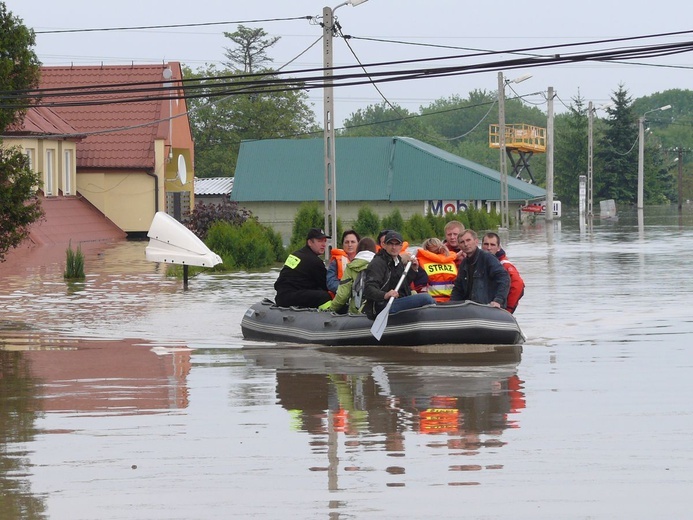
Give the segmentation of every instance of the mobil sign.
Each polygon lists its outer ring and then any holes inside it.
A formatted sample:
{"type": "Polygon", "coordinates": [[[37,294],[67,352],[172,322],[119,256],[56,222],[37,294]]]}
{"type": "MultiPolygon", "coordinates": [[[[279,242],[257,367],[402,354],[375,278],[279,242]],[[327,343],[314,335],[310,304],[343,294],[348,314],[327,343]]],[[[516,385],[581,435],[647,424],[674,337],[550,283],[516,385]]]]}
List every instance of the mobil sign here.
{"type": "Polygon", "coordinates": [[[455,214],[461,211],[466,211],[469,205],[469,201],[455,200],[428,200],[425,204],[425,214],[431,214],[435,216],[443,216],[448,213],[452,213],[455,214]]]}

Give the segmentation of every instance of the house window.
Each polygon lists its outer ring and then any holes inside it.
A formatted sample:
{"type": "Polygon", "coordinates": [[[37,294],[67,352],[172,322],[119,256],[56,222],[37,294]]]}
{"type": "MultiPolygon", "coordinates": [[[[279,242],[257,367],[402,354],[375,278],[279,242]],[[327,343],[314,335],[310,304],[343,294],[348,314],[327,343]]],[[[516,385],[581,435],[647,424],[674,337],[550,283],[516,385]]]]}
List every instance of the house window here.
{"type": "Polygon", "coordinates": [[[66,150],[64,153],[64,176],[63,195],[72,195],[72,150],[66,150]]]}
{"type": "Polygon", "coordinates": [[[53,163],[54,159],[54,150],[48,149],[46,152],[45,177],[44,192],[46,196],[54,195],[54,182],[53,178],[54,172],[54,167],[53,163]]]}
{"type": "Polygon", "coordinates": [[[25,150],[25,154],[27,157],[29,165],[29,168],[33,171],[35,171],[34,166],[34,161],[35,163],[34,157],[35,151],[33,148],[29,148],[25,150]]]}

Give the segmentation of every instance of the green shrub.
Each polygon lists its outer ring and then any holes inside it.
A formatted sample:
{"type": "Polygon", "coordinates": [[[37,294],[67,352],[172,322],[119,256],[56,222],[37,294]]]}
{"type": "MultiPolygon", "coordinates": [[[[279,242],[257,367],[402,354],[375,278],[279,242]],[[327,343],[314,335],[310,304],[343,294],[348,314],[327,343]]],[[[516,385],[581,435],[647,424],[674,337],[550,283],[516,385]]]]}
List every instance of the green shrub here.
{"type": "Polygon", "coordinates": [[[324,214],[318,202],[307,202],[300,205],[296,214],[292,230],[292,235],[289,247],[289,251],[293,251],[304,246],[309,229],[314,228],[324,228],[324,214]]]}
{"type": "Polygon", "coordinates": [[[395,210],[387,216],[383,218],[381,225],[381,229],[395,230],[400,232],[404,229],[405,225],[404,220],[401,215],[398,209],[395,210]]]}
{"type": "Polygon", "coordinates": [[[405,223],[403,234],[405,239],[414,244],[418,244],[428,238],[436,236],[435,232],[429,221],[422,215],[415,214],[405,223]]]}
{"type": "Polygon", "coordinates": [[[264,232],[267,239],[271,245],[274,257],[274,262],[284,262],[286,258],[287,254],[286,250],[283,245],[283,242],[281,234],[277,232],[272,228],[268,226],[262,226],[264,232]]]}
{"type": "Polygon", "coordinates": [[[281,242],[276,233],[258,223],[255,219],[249,219],[239,226],[235,226],[226,222],[218,221],[210,227],[207,236],[206,245],[222,257],[223,263],[219,270],[253,269],[269,267],[283,256],[283,248],[280,254],[277,249],[277,241],[281,242]]]}
{"type": "Polygon", "coordinates": [[[84,265],[84,257],[80,246],[78,246],[76,251],[71,248],[71,242],[70,242],[66,251],[66,269],[64,273],[64,279],[69,280],[81,280],[85,278],[84,265]]]}
{"type": "Polygon", "coordinates": [[[470,227],[469,215],[467,211],[459,211],[456,213],[447,213],[444,218],[445,223],[455,220],[461,222],[465,227],[465,229],[469,229],[470,227]]]}
{"type": "Polygon", "coordinates": [[[379,218],[371,208],[367,206],[363,206],[358,210],[357,218],[353,225],[353,229],[362,237],[376,237],[382,228],[381,227],[379,218]]]}
{"type": "Polygon", "coordinates": [[[188,217],[184,220],[184,224],[202,240],[205,240],[210,227],[216,222],[221,221],[234,225],[239,226],[252,217],[251,213],[247,210],[239,207],[236,201],[225,201],[219,204],[210,204],[198,203],[188,217]]]}
{"type": "Polygon", "coordinates": [[[500,215],[493,211],[489,214],[484,207],[480,210],[479,210],[472,206],[467,209],[465,216],[468,218],[468,225],[466,225],[468,229],[472,229],[480,234],[488,231],[497,229],[501,222],[500,215]]]}

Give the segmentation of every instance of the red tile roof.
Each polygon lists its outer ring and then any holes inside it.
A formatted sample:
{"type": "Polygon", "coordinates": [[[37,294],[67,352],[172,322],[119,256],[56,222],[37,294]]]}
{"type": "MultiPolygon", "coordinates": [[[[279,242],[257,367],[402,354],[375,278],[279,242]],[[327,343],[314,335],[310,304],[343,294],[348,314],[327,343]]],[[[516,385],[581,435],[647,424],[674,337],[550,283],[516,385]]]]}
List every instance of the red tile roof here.
{"type": "MultiPolygon", "coordinates": [[[[77,168],[87,168],[153,169],[155,160],[154,140],[168,138],[169,122],[155,122],[168,116],[169,102],[159,100],[137,102],[85,105],[79,106],[79,102],[104,99],[98,95],[62,97],[64,98],[45,97],[43,103],[50,106],[50,102],[69,101],[78,101],[77,106],[51,107],[54,111],[73,126],[80,133],[90,134],[81,142],[77,152],[77,168]],[[105,133],[92,133],[121,128],[128,129],[105,133]]],[[[163,70],[170,66],[173,71],[172,82],[181,79],[181,72],[179,63],[169,63],[160,65],[42,67],[40,89],[108,85],[108,90],[127,88],[111,86],[147,82],[164,83],[163,70]]]]}
{"type": "Polygon", "coordinates": [[[75,140],[78,138],[76,129],[69,124],[54,111],[45,107],[35,107],[28,110],[26,114],[20,129],[15,131],[9,132],[13,135],[40,135],[44,136],[57,135],[74,135],[75,140]]]}
{"type": "Polygon", "coordinates": [[[30,238],[33,243],[39,245],[65,245],[71,242],[75,246],[83,242],[104,241],[115,241],[124,239],[126,235],[123,231],[85,199],[81,197],[48,197],[41,199],[46,218],[31,227],[30,238]]]}
{"type": "Polygon", "coordinates": [[[104,247],[109,244],[125,240],[126,234],[84,198],[72,196],[73,197],[48,197],[41,200],[45,215],[45,219],[31,225],[29,237],[16,248],[8,251],[5,262],[0,263],[0,276],[23,272],[27,269],[42,266],[56,265],[62,269],[61,262],[64,266],[66,248],[70,243],[75,250],[79,245],[83,252],[104,247]]]}

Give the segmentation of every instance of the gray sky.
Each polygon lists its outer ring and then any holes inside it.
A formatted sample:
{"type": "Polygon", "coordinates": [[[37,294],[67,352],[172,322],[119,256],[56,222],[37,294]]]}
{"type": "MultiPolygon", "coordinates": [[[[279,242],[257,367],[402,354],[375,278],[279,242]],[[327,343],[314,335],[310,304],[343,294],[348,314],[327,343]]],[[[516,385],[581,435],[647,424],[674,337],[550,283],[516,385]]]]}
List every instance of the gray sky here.
{"type": "MultiPolygon", "coordinates": [[[[344,33],[361,38],[370,38],[495,51],[693,30],[690,3],[682,0],[661,0],[655,3],[636,0],[625,4],[613,1],[584,0],[580,2],[469,2],[462,0],[370,0],[357,7],[346,5],[335,11],[344,33]]],[[[290,61],[316,41],[322,34],[321,26],[307,20],[247,22],[258,19],[321,16],[323,6],[335,7],[341,2],[327,3],[322,0],[198,0],[191,2],[180,0],[121,0],[110,2],[87,0],[6,0],[6,7],[36,31],[241,21],[249,27],[262,27],[271,35],[282,36],[271,52],[275,69],[290,61]]],[[[224,47],[231,43],[222,33],[236,31],[236,23],[203,27],[149,30],[48,34],[38,34],[36,52],[44,65],[128,64],[179,61],[194,68],[224,60],[224,47]]],[[[578,93],[597,106],[609,101],[610,95],[622,82],[634,98],[673,88],[689,89],[693,83],[693,54],[687,53],[636,61],[642,65],[589,63],[539,67],[505,72],[508,80],[530,72],[534,77],[513,87],[519,95],[545,91],[552,85],[557,93],[556,112],[561,112],[578,93]]],[[[484,72],[446,78],[432,78],[380,84],[379,88],[388,100],[414,111],[436,99],[456,94],[465,98],[472,89],[497,90],[497,72],[484,72]]],[[[353,39],[349,43],[363,64],[466,54],[470,50],[417,46],[353,39]]],[[[383,100],[373,86],[343,87],[335,90],[335,119],[340,122],[356,110],[383,100]]],[[[693,41],[693,34],[563,49],[559,53],[693,41]]],[[[322,67],[322,45],[320,41],[284,70],[322,67]]],[[[358,63],[343,41],[335,39],[334,65],[354,65],[358,63]]],[[[318,122],[322,121],[322,90],[309,92],[318,122]]],[[[468,58],[431,63],[437,66],[471,64],[468,58]]],[[[544,96],[537,94],[526,99],[546,110],[544,96]]],[[[554,54],[558,51],[536,51],[540,54],[554,54]]],[[[500,57],[485,57],[484,61],[496,60],[500,57]]]]}

